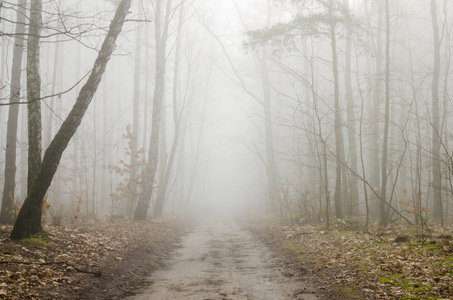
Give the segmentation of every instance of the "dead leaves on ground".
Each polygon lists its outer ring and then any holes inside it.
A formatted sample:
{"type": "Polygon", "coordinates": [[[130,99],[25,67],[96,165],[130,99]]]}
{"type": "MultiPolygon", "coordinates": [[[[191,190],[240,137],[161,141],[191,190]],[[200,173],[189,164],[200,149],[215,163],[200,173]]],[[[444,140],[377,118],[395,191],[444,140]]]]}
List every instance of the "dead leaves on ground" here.
{"type": "Polygon", "coordinates": [[[102,275],[102,264],[109,261],[115,262],[122,261],[124,255],[143,243],[145,238],[152,239],[147,243],[162,244],[174,226],[179,220],[172,219],[142,223],[135,223],[123,222],[115,224],[108,222],[88,222],[77,226],[59,227],[48,226],[45,233],[20,241],[11,241],[8,237],[11,230],[10,226],[0,226],[0,299],[53,299],[52,293],[57,287],[64,288],[69,288],[75,291],[86,287],[78,286],[78,277],[82,275],[98,276],[102,275]]]}
{"type": "Polygon", "coordinates": [[[368,299],[453,299],[453,253],[452,228],[435,228],[428,237],[422,238],[405,226],[397,226],[384,230],[376,226],[365,231],[362,227],[353,226],[344,221],[338,221],[328,230],[317,224],[292,224],[282,220],[270,223],[269,228],[285,238],[286,248],[297,249],[303,258],[311,262],[314,270],[317,274],[325,275],[331,285],[344,287],[355,286],[363,292],[368,299]],[[408,236],[401,242],[394,242],[398,236],[408,236]]]}

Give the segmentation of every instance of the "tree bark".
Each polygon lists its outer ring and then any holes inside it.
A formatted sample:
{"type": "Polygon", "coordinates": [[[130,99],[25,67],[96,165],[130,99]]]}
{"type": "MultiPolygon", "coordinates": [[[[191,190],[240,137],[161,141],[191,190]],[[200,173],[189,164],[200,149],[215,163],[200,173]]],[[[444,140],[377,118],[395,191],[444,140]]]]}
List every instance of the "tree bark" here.
{"type": "Polygon", "coordinates": [[[28,111],[28,166],[27,189],[28,194],[35,178],[41,166],[42,158],[42,129],[40,93],[41,88],[40,67],[40,37],[42,22],[42,0],[31,0],[31,6],[27,53],[27,97],[28,103],[27,107],[28,111]]]}
{"type": "Polygon", "coordinates": [[[74,106],[53,139],[44,156],[41,167],[38,172],[17,218],[10,236],[13,239],[21,239],[42,231],[41,222],[41,212],[43,199],[58,167],[61,157],[69,142],[79,126],[86,111],[102,79],[102,75],[105,71],[109,59],[114,50],[117,38],[121,31],[126,17],[129,12],[132,0],[122,0],[119,5],[106,37],[93,67],[93,69],[87,81],[81,90],[74,106]]]}
{"type": "Polygon", "coordinates": [[[26,9],[27,0],[20,0],[17,12],[16,35],[14,41],[13,58],[11,76],[11,83],[10,104],[8,112],[7,133],[5,155],[5,176],[0,217],[0,224],[13,224],[16,213],[14,209],[16,178],[17,135],[19,108],[20,97],[21,85],[22,61],[24,49],[24,41],[26,9]]]}

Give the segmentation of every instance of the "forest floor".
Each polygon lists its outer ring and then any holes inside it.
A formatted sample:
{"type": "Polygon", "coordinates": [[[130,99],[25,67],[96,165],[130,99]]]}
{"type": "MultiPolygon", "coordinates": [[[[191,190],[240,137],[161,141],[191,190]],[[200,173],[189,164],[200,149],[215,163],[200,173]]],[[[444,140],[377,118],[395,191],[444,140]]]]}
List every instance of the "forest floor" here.
{"type": "Polygon", "coordinates": [[[260,219],[261,236],[271,248],[278,244],[298,255],[298,262],[291,267],[296,272],[305,273],[309,272],[323,289],[334,291],[346,299],[453,299],[453,226],[438,227],[430,226],[428,230],[405,224],[392,224],[384,229],[376,225],[365,228],[361,222],[344,220],[332,222],[328,230],[324,224],[292,222],[288,219],[260,219]]]}
{"type": "Polygon", "coordinates": [[[151,284],[148,277],[152,272],[163,267],[166,259],[188,229],[191,223],[181,217],[169,217],[161,219],[139,223],[124,221],[91,221],[63,226],[44,226],[45,232],[28,239],[13,241],[8,238],[11,226],[0,226],[0,299],[123,299],[128,296],[134,295],[139,288],[151,284]]]}
{"type": "Polygon", "coordinates": [[[145,298],[148,289],[169,288],[163,272],[170,271],[182,278],[178,265],[186,254],[188,264],[194,261],[194,266],[186,269],[213,276],[205,280],[206,286],[199,286],[199,283],[187,282],[168,291],[189,294],[196,297],[200,291],[213,299],[256,299],[246,295],[266,291],[265,295],[277,299],[453,299],[453,227],[432,227],[423,236],[420,228],[411,228],[406,225],[392,225],[385,229],[373,225],[366,229],[360,223],[353,221],[335,221],[328,230],[323,224],[294,222],[288,219],[274,219],[260,215],[249,216],[217,223],[222,218],[214,218],[212,223],[198,223],[187,217],[171,217],[140,223],[124,221],[101,221],[45,227],[45,233],[20,241],[12,241],[7,238],[12,227],[0,226],[0,299],[124,299],[142,292],[145,298]],[[236,283],[229,284],[229,278],[237,270],[236,283]],[[262,278],[254,282],[250,274],[262,278]],[[184,250],[184,245],[188,240],[189,250],[184,250]]]}

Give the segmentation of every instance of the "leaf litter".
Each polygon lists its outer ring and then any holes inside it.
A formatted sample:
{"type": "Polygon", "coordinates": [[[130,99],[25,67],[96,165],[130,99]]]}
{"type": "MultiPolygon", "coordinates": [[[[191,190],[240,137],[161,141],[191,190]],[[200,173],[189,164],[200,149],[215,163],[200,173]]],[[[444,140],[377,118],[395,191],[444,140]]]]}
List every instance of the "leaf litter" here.
{"type": "Polygon", "coordinates": [[[370,226],[367,230],[357,221],[337,220],[328,230],[324,224],[314,223],[292,222],[288,219],[275,220],[266,222],[264,226],[267,234],[280,239],[282,245],[298,257],[298,263],[293,263],[293,268],[299,268],[305,273],[309,272],[319,280],[318,286],[328,286],[343,295],[342,299],[453,299],[453,226],[439,227],[432,227],[427,235],[420,235],[415,228],[410,228],[406,225],[393,225],[384,229],[376,225],[370,226]]]}
{"type": "Polygon", "coordinates": [[[147,278],[154,270],[163,266],[163,262],[178,243],[179,239],[190,225],[184,218],[172,216],[167,218],[140,223],[124,221],[113,223],[109,221],[91,221],[59,227],[53,226],[44,227],[45,232],[20,241],[13,241],[8,238],[12,226],[0,226],[0,299],[120,299],[136,293],[138,289],[151,283],[147,278]]]}

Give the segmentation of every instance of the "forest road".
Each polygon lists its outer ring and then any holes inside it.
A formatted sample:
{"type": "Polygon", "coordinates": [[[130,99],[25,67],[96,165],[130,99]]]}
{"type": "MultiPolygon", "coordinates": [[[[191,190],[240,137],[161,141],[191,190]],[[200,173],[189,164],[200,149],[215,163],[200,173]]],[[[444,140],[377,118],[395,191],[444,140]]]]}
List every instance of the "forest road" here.
{"type": "Polygon", "coordinates": [[[210,300],[271,300],[288,299],[311,300],[318,299],[306,284],[290,277],[285,277],[276,259],[270,250],[247,230],[240,226],[236,219],[217,215],[208,217],[198,223],[193,230],[182,241],[181,248],[177,250],[167,263],[167,267],[152,274],[150,278],[153,282],[150,288],[130,299],[139,300],[173,300],[177,299],[210,300]]]}

